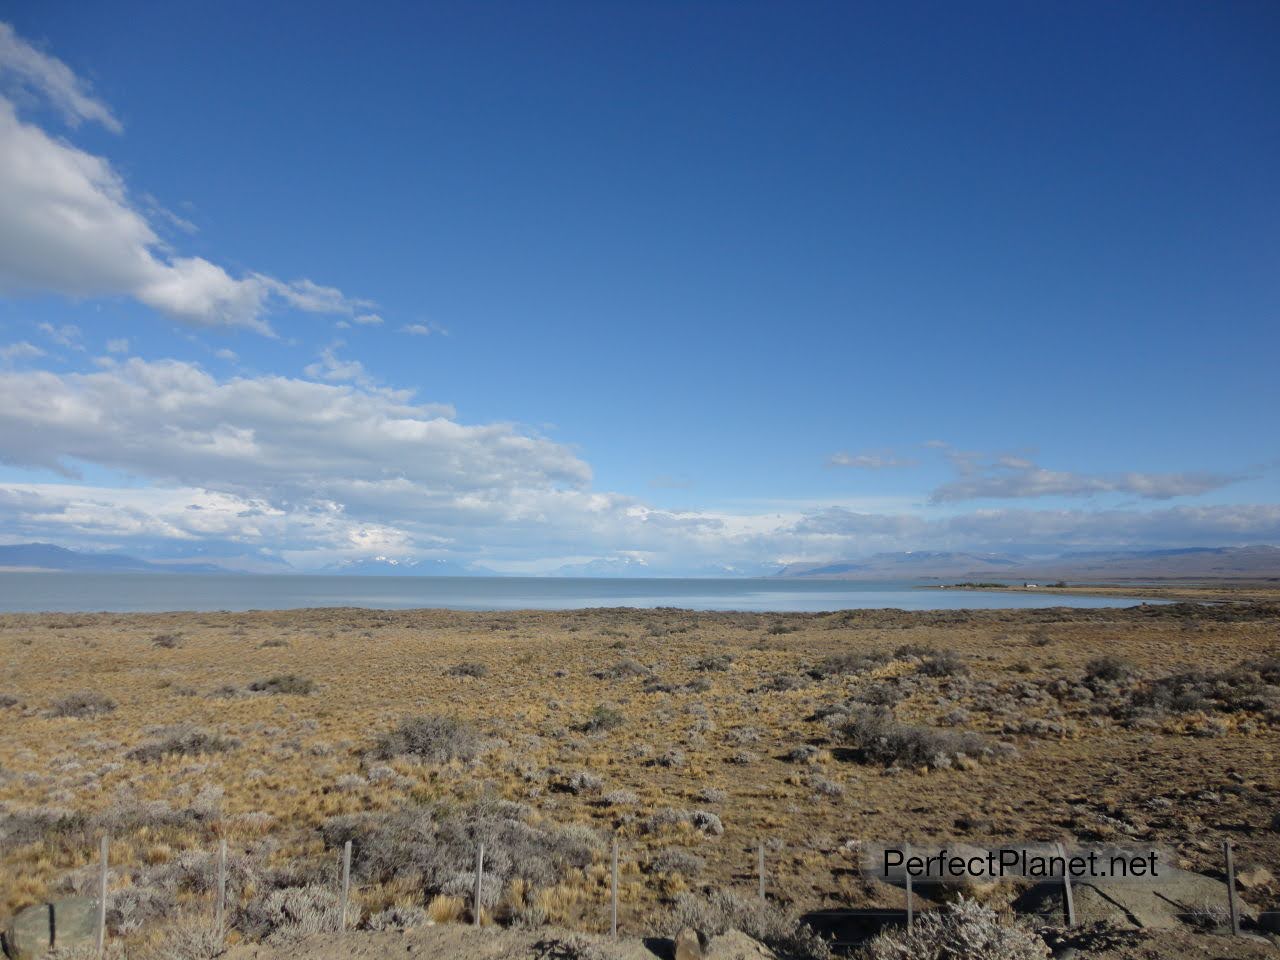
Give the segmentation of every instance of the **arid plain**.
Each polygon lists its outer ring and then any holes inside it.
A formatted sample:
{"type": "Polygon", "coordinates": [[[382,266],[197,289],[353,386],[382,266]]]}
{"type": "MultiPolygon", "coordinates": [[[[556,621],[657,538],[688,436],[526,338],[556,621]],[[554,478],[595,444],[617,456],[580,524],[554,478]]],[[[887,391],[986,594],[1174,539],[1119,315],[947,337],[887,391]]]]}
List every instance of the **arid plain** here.
{"type": "MultiPolygon", "coordinates": [[[[621,846],[621,929],[637,936],[663,928],[679,894],[755,893],[757,844],[765,843],[769,896],[795,910],[902,906],[902,891],[862,879],[857,858],[863,843],[1033,840],[1156,843],[1175,849],[1185,869],[1220,875],[1222,840],[1234,842],[1239,869],[1260,878],[1246,896],[1268,907],[1278,890],[1257,867],[1280,871],[1280,605],[1252,593],[1248,602],[1077,609],[779,614],[696,613],[671,609],[496,613],[338,609],[237,613],[3,615],[0,628],[0,914],[92,884],[97,837],[111,835],[114,934],[122,943],[153,944],[178,917],[208,914],[212,852],[227,839],[236,939],[268,934],[287,890],[332,889],[342,841],[353,838],[353,925],[395,926],[398,918],[466,919],[473,844],[485,838],[495,852],[485,921],[607,930],[610,837],[621,846]]],[[[990,896],[999,907],[1015,893],[1004,886],[990,896]]]]}

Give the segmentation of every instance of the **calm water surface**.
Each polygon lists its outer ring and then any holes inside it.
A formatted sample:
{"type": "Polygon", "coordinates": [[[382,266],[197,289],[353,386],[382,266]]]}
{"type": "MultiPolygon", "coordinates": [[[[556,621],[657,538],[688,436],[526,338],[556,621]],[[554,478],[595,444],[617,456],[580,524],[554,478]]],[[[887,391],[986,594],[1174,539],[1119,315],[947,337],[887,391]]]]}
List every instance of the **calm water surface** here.
{"type": "Polygon", "coordinates": [[[676,607],[699,610],[820,611],[860,608],[951,609],[1133,606],[1147,601],[1137,598],[1072,596],[1054,593],[1004,593],[930,589],[917,581],[859,582],[828,580],[728,579],[623,579],[484,577],[356,577],[287,575],[0,573],[0,612],[117,612],[270,610],[335,606],[395,609],[433,607],[466,610],[557,609],[600,607],[676,607]]]}

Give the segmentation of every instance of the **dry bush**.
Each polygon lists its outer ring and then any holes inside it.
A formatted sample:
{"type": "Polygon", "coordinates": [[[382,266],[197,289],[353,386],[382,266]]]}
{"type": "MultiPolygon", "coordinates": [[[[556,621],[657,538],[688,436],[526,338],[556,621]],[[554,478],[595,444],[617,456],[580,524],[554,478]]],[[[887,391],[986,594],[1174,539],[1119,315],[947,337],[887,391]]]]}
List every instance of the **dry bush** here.
{"type": "Polygon", "coordinates": [[[953,650],[943,650],[924,657],[917,671],[921,675],[931,677],[953,677],[967,675],[970,669],[960,654],[953,650]]]}
{"type": "Polygon", "coordinates": [[[709,936],[717,936],[732,930],[738,930],[767,945],[781,958],[788,960],[826,960],[831,954],[830,945],[800,920],[797,913],[773,902],[753,897],[744,897],[725,891],[717,891],[705,899],[682,893],[677,897],[670,922],[672,934],[687,926],[709,936]]]}
{"type": "Polygon", "coordinates": [[[458,759],[466,761],[475,758],[481,751],[482,741],[474,729],[452,717],[442,716],[424,716],[406,719],[397,728],[382,735],[372,751],[374,758],[388,760],[398,756],[411,756],[430,763],[445,763],[458,759]]]}
{"type": "Polygon", "coordinates": [[[51,715],[55,717],[90,718],[114,711],[117,705],[114,700],[102,694],[92,691],[82,691],[67,695],[57,700],[52,704],[51,715]]]}
{"type": "Polygon", "coordinates": [[[705,868],[705,860],[686,850],[676,847],[670,847],[658,851],[652,854],[644,865],[645,872],[655,874],[679,874],[687,878],[695,877],[705,868]]]}
{"type": "Polygon", "coordinates": [[[816,679],[862,673],[884,664],[889,658],[886,654],[879,652],[849,652],[828,657],[809,668],[809,675],[816,679]]]}
{"type": "Polygon", "coordinates": [[[368,917],[363,926],[367,929],[376,931],[383,930],[399,930],[410,929],[425,926],[433,921],[426,910],[418,906],[396,905],[368,917]]]}
{"type": "Polygon", "coordinates": [[[456,677],[462,677],[483,678],[489,675],[489,668],[484,664],[476,662],[461,662],[450,667],[445,671],[446,675],[456,677]]]}
{"type": "Polygon", "coordinates": [[[641,832],[648,834],[657,834],[669,829],[678,828],[687,826],[700,833],[711,836],[721,836],[725,830],[720,816],[708,811],[698,810],[683,810],[672,808],[662,808],[640,823],[641,832]]]}
{"type": "Polygon", "coordinates": [[[257,680],[250,683],[248,689],[255,692],[264,692],[270,694],[307,695],[314,691],[316,685],[313,680],[292,673],[276,675],[269,678],[257,680]]]}
{"type": "Polygon", "coordinates": [[[182,633],[164,633],[153,636],[151,640],[152,645],[158,648],[169,649],[176,649],[183,645],[184,639],[182,633]]]}
{"type": "Polygon", "coordinates": [[[470,896],[478,845],[484,843],[486,884],[481,899],[486,906],[496,905],[505,886],[518,879],[529,888],[551,886],[568,870],[586,868],[603,849],[603,842],[592,829],[577,825],[562,826],[537,820],[532,809],[502,800],[470,808],[446,811],[423,807],[398,810],[391,813],[332,818],[321,829],[327,845],[336,849],[349,839],[353,845],[353,874],[363,883],[413,882],[428,895],[443,894],[470,896]]]}
{"type": "Polygon", "coordinates": [[[144,762],[155,761],[171,755],[189,756],[230,751],[240,746],[240,741],[233,738],[226,738],[202,728],[189,725],[179,725],[162,730],[157,737],[131,750],[126,754],[126,758],[144,762]]]}
{"type": "Polygon", "coordinates": [[[882,933],[866,947],[863,953],[865,960],[1041,960],[1051,955],[1043,940],[1027,927],[1014,923],[1001,923],[996,913],[988,907],[962,897],[946,911],[929,911],[918,916],[912,931],[898,930],[882,933]]]}
{"type": "Polygon", "coordinates": [[[595,707],[587,719],[581,724],[580,729],[584,732],[604,732],[616,729],[624,725],[626,721],[625,715],[616,707],[610,704],[600,704],[595,707]]]}
{"type": "Polygon", "coordinates": [[[901,723],[895,719],[890,711],[883,709],[864,709],[852,715],[840,729],[840,733],[848,745],[859,751],[864,761],[912,767],[946,768],[961,757],[978,758],[993,752],[983,737],[971,732],[955,732],[901,723]]]}
{"type": "Polygon", "coordinates": [[[340,919],[340,905],[337,895],[326,886],[312,884],[305,886],[274,889],[241,911],[236,924],[253,938],[260,939],[269,935],[298,936],[333,931],[338,927],[340,919]]]}
{"type": "Polygon", "coordinates": [[[624,660],[605,668],[594,671],[591,675],[597,679],[619,680],[637,677],[649,677],[653,671],[634,660],[624,660]]]}
{"type": "Polygon", "coordinates": [[[1105,656],[1091,661],[1086,665],[1085,674],[1086,681],[1093,683],[1121,683],[1132,679],[1136,674],[1136,669],[1129,661],[1113,656],[1105,656]]]}
{"type": "Polygon", "coordinates": [[[566,777],[559,785],[563,791],[576,795],[601,793],[604,783],[602,778],[587,771],[577,771],[566,777]]]}

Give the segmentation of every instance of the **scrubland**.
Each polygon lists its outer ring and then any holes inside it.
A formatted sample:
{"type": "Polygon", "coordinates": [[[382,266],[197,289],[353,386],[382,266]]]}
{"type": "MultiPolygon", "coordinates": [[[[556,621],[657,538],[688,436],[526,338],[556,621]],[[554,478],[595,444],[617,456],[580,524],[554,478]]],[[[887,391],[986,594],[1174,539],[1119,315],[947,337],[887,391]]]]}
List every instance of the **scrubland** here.
{"type": "MultiPolygon", "coordinates": [[[[499,613],[338,609],[214,614],[0,616],[0,916],[62,893],[92,890],[97,839],[107,833],[113,870],[109,920],[117,942],[144,950],[208,914],[218,841],[228,840],[232,940],[329,929],[335,920],[338,850],[353,841],[353,925],[376,929],[469,919],[475,845],[486,843],[489,873],[482,895],[485,923],[607,930],[610,840],[621,847],[621,928],[638,935],[669,928],[677,911],[713,910],[717,897],[754,894],[757,843],[765,846],[773,941],[799,954],[822,947],[786,941],[800,913],[834,907],[901,907],[902,891],[863,879],[857,866],[863,844],[908,841],[921,845],[960,840],[1162,843],[1190,870],[1218,872],[1222,839],[1232,839],[1241,870],[1280,865],[1280,605],[1147,605],[1130,609],[753,614],[618,610],[499,613]]],[[[1265,880],[1250,895],[1268,905],[1275,892],[1265,880]]]]}

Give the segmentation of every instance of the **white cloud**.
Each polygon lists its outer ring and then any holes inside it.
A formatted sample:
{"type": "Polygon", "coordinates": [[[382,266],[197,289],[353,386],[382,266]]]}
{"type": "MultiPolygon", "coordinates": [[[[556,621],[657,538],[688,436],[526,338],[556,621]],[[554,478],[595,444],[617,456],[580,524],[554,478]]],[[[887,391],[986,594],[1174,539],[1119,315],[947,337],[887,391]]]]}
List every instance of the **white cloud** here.
{"type": "Polygon", "coordinates": [[[403,391],[325,384],[275,376],[219,380],[191,363],[129,359],[110,370],[92,373],[0,372],[0,449],[10,464],[68,471],[71,461],[93,463],[161,481],[271,498],[333,500],[341,504],[389,498],[424,508],[461,498],[476,503],[520,490],[547,492],[584,488],[590,481],[590,468],[562,445],[522,433],[508,424],[462,425],[448,406],[416,403],[403,391]]]}
{"type": "MultiPolygon", "coordinates": [[[[287,283],[258,272],[236,277],[207,259],[171,255],[140,208],[130,201],[125,184],[108,160],[88,153],[20,118],[12,101],[0,95],[0,294],[55,293],[75,298],[128,295],[182,322],[205,327],[231,326],[271,333],[264,315],[274,302],[307,312],[353,314],[367,309],[369,302],[347,298],[341,291],[305,279],[287,283]]],[[[0,63],[73,116],[107,123],[111,116],[99,102],[86,97],[64,65],[32,50],[5,26],[0,34],[0,63]]]]}
{"type": "Polygon", "coordinates": [[[41,357],[45,355],[45,351],[27,341],[20,341],[0,347],[0,360],[10,362],[16,359],[41,357]]]}
{"type": "Polygon", "coordinates": [[[1203,494],[1235,482],[1239,477],[1204,472],[1162,473],[1127,472],[1104,475],[1048,470],[1022,458],[1004,457],[986,469],[975,469],[958,479],[936,489],[931,496],[933,502],[942,503],[984,499],[1006,499],[1054,496],[1074,498],[1110,493],[1117,493],[1158,500],[1203,494]]]}
{"type": "Polygon", "coordinates": [[[399,332],[414,336],[428,336],[433,334],[446,335],[447,331],[440,327],[432,323],[414,323],[404,325],[399,328],[399,332]]]}
{"type": "Polygon", "coordinates": [[[10,25],[0,22],[0,74],[17,80],[44,97],[63,114],[68,123],[74,126],[84,120],[96,122],[113,132],[120,133],[123,128],[106,104],[90,94],[85,85],[64,62],[39,51],[17,36],[10,25]]]}
{"type": "Polygon", "coordinates": [[[107,341],[106,346],[107,353],[117,354],[128,353],[130,345],[128,338],[115,338],[107,341]]]}
{"type": "Polygon", "coordinates": [[[235,352],[227,348],[221,348],[214,351],[214,356],[219,359],[230,362],[238,361],[239,357],[235,352]]]}
{"type": "Polygon", "coordinates": [[[376,314],[361,314],[353,317],[353,322],[360,325],[373,326],[383,325],[384,321],[382,317],[376,314]]]}
{"type": "Polygon", "coordinates": [[[335,344],[322,350],[319,360],[307,366],[304,371],[310,377],[333,382],[350,381],[369,386],[372,382],[361,362],[352,360],[345,361],[336,357],[335,349],[342,344],[335,344]]]}
{"type": "Polygon", "coordinates": [[[840,452],[833,455],[828,459],[828,466],[872,470],[876,470],[913,467],[919,464],[916,460],[897,456],[891,451],[880,451],[855,454],[840,452]]]}
{"type": "Polygon", "coordinates": [[[47,322],[41,322],[36,327],[48,338],[58,345],[74,349],[84,349],[81,343],[82,331],[76,325],[70,324],[56,326],[47,322]]]}

